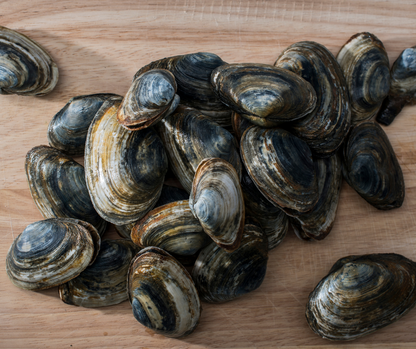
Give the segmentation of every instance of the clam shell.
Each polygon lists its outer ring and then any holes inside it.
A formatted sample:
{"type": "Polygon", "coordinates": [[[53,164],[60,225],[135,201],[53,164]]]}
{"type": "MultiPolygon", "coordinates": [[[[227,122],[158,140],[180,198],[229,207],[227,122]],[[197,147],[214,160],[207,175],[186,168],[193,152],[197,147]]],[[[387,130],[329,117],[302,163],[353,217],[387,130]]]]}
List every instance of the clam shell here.
{"type": "Polygon", "coordinates": [[[376,123],[372,121],[365,121],[353,127],[343,149],[343,176],[352,188],[369,203],[378,209],[383,210],[388,210],[400,207],[404,201],[405,189],[403,174],[393,149],[383,129],[376,123]]]}
{"type": "Polygon", "coordinates": [[[14,285],[20,288],[31,290],[40,290],[57,286],[66,282],[79,275],[90,263],[94,254],[94,244],[90,234],[83,226],[69,219],[47,219],[47,220],[36,222],[28,225],[22,233],[15,239],[8,252],[6,259],[6,270],[9,278],[14,285]]]}
{"type": "Polygon", "coordinates": [[[121,225],[135,222],[146,214],[154,205],[159,198],[168,164],[166,154],[162,143],[157,135],[153,130],[148,128],[140,131],[131,132],[122,127],[117,121],[116,114],[120,104],[120,98],[111,98],[106,100],[100,110],[96,115],[89,129],[86,144],[85,155],[86,183],[94,206],[101,217],[114,224],[121,225]]]}
{"type": "Polygon", "coordinates": [[[55,115],[49,124],[47,134],[49,145],[69,155],[84,155],[85,143],[89,126],[95,115],[107,98],[118,96],[113,94],[95,94],[91,95],[84,95],[71,98],[67,104],[55,115]]]}
{"type": "Polygon", "coordinates": [[[323,157],[328,157],[334,154],[341,145],[349,130],[351,120],[351,113],[349,103],[349,95],[347,86],[341,68],[332,53],[324,46],[315,42],[309,41],[302,41],[294,44],[288,47],[279,57],[275,63],[275,66],[289,70],[299,75],[311,84],[316,93],[316,107],[312,112],[303,118],[295,121],[290,125],[290,130],[298,137],[305,141],[316,156],[323,157]]]}
{"type": "Polygon", "coordinates": [[[245,130],[249,128],[251,126],[253,126],[253,122],[252,124],[248,119],[243,117],[239,114],[235,112],[233,112],[231,117],[232,127],[234,134],[234,135],[237,140],[239,145],[241,138],[245,130]]]}
{"type": "Polygon", "coordinates": [[[222,248],[229,252],[233,251],[239,246],[243,231],[245,213],[243,196],[238,175],[233,166],[223,159],[215,158],[209,158],[202,160],[196,171],[192,186],[189,202],[190,209],[194,215],[199,221],[203,229],[212,239],[217,244],[222,248]]]}
{"type": "Polygon", "coordinates": [[[251,224],[246,224],[244,230],[241,242],[239,248],[232,252],[227,252],[214,243],[211,244],[201,251],[192,271],[192,277],[202,300],[212,303],[220,303],[233,300],[258,288],[262,283],[266,273],[268,256],[268,245],[267,238],[263,231],[258,226],[251,224]]]}
{"type": "Polygon", "coordinates": [[[128,294],[134,317],[143,325],[164,336],[177,338],[186,336],[193,332],[198,324],[202,309],[200,303],[199,296],[191,277],[183,266],[178,263],[175,259],[166,252],[156,247],[149,247],[140,251],[131,262],[128,274],[128,294]]]}
{"type": "Polygon", "coordinates": [[[128,299],[127,292],[127,279],[126,277],[130,263],[135,254],[138,252],[139,248],[130,241],[124,240],[103,240],[100,252],[95,262],[84,270],[79,276],[60,286],[59,287],[59,294],[62,301],[68,304],[91,308],[92,307],[103,307],[118,304],[128,299]]]}
{"type": "Polygon", "coordinates": [[[372,254],[374,255],[352,256],[341,259],[335,263],[328,275],[321,280],[309,297],[306,313],[306,317],[309,325],[313,331],[323,338],[331,340],[353,340],[371,333],[399,319],[413,308],[416,302],[416,268],[415,263],[400,255],[394,254],[372,254]]]}
{"type": "Polygon", "coordinates": [[[354,34],[340,50],[337,56],[337,60],[344,74],[347,84],[350,96],[351,114],[351,119],[352,125],[371,118],[376,115],[385,97],[388,95],[390,87],[390,79],[389,62],[387,54],[383,44],[375,35],[367,32],[354,34]]]}
{"type": "Polygon", "coordinates": [[[85,181],[85,174],[83,166],[79,164],[71,158],[58,150],[47,146],[39,146],[30,150],[26,156],[25,169],[31,195],[36,205],[44,218],[74,218],[91,223],[98,231],[101,236],[105,233],[107,222],[101,218],[95,210],[90,198],[85,181]]]}
{"type": "Polygon", "coordinates": [[[42,96],[52,91],[58,82],[59,75],[57,66],[48,53],[38,43],[24,35],[13,30],[0,26],[0,94],[7,94],[30,95],[42,96]]]}
{"type": "Polygon", "coordinates": [[[287,70],[264,64],[226,64],[215,69],[212,73],[211,78],[211,82],[215,90],[222,102],[234,111],[249,119],[254,124],[265,127],[274,127],[282,123],[302,118],[314,109],[316,101],[316,97],[315,92],[310,84],[297,75],[287,70]]]}

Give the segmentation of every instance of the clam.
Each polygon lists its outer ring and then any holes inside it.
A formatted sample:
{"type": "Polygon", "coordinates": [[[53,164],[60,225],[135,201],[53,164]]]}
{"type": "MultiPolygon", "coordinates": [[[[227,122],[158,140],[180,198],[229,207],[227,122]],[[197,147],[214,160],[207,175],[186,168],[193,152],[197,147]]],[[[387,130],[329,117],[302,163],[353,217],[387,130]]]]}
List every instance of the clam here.
{"type": "Polygon", "coordinates": [[[237,139],[238,143],[240,143],[241,138],[245,130],[249,128],[251,126],[253,126],[253,122],[252,124],[248,119],[243,117],[239,114],[235,112],[233,112],[231,118],[232,128],[236,139],[237,139]]]}
{"type": "Polygon", "coordinates": [[[168,70],[174,75],[178,89],[177,94],[180,96],[181,104],[197,109],[222,126],[229,126],[231,123],[230,119],[231,113],[229,109],[218,99],[210,83],[210,79],[212,70],[226,63],[220,57],[214,54],[205,52],[199,52],[190,54],[175,56],[161,59],[153,62],[140,69],[135,75],[134,80],[140,75],[150,70],[157,69],[164,69],[168,70]]]}
{"type": "Polygon", "coordinates": [[[256,186],[260,191],[270,202],[284,210],[287,208],[301,212],[305,212],[311,209],[319,199],[318,192],[317,180],[311,151],[305,142],[283,129],[278,128],[272,129],[263,129],[257,126],[252,126],[244,132],[240,146],[241,156],[248,173],[256,186]]]}
{"type": "Polygon", "coordinates": [[[213,240],[217,244],[222,248],[229,252],[233,251],[239,246],[243,231],[245,214],[243,194],[241,189],[239,177],[233,166],[225,160],[218,158],[210,158],[202,160],[196,171],[192,186],[189,202],[190,209],[194,215],[199,221],[203,229],[213,240]]]}
{"type": "Polygon", "coordinates": [[[94,206],[101,217],[114,224],[121,225],[134,222],[141,218],[152,208],[159,198],[168,164],[166,154],[162,143],[156,133],[150,128],[132,132],[125,129],[118,123],[116,115],[122,99],[114,97],[105,101],[103,105],[96,115],[90,126],[87,138],[85,152],[85,173],[87,186],[94,206]]]}
{"type": "Polygon", "coordinates": [[[132,308],[134,317],[143,325],[164,336],[177,338],[186,336],[194,331],[199,322],[201,311],[199,296],[191,277],[183,266],[182,266],[168,253],[157,247],[149,247],[142,250],[135,256],[130,265],[127,279],[128,295],[132,308]]]}
{"type": "Polygon", "coordinates": [[[233,136],[226,130],[195,109],[179,106],[174,113],[160,121],[156,126],[167,152],[172,170],[186,191],[190,193],[195,172],[199,164],[203,159],[212,157],[221,158],[227,161],[233,165],[240,177],[241,174],[241,164],[240,160],[233,136]]]}
{"type": "Polygon", "coordinates": [[[160,206],[152,210],[144,217],[136,223],[131,232],[131,238],[134,243],[141,247],[155,246],[161,248],[171,254],[185,256],[192,256],[201,249],[209,244],[211,240],[207,234],[205,234],[201,225],[197,219],[193,216],[188,200],[182,200],[160,206]]]}
{"type": "Polygon", "coordinates": [[[30,95],[42,96],[52,91],[58,82],[59,75],[57,66],[48,53],[38,43],[26,36],[13,30],[0,26],[0,94],[7,94],[30,95]]]}
{"type": "Polygon", "coordinates": [[[406,104],[412,105],[416,104],[416,46],[405,49],[394,63],[391,69],[391,88],[388,96],[384,101],[376,118],[378,122],[388,126],[394,119],[406,104]]]}
{"type": "Polygon", "coordinates": [[[23,232],[15,239],[8,252],[6,259],[6,270],[9,278],[14,285],[20,288],[30,290],[40,290],[60,285],[78,276],[90,263],[94,255],[94,244],[89,231],[83,225],[77,224],[77,220],[53,218],[33,223],[27,226],[23,232]]]}
{"type": "Polygon", "coordinates": [[[274,127],[282,123],[292,121],[303,117],[308,114],[314,109],[316,101],[316,94],[312,87],[308,82],[297,75],[285,69],[279,68],[264,64],[247,64],[226,64],[215,69],[212,73],[211,78],[211,82],[215,90],[222,102],[234,111],[249,119],[254,124],[265,127],[274,127]]]}
{"type": "Polygon", "coordinates": [[[385,97],[388,95],[390,87],[390,79],[389,62],[387,54],[383,44],[375,35],[366,32],[356,34],[349,39],[346,44],[342,47],[337,56],[337,60],[344,74],[347,84],[350,96],[351,114],[351,119],[352,125],[371,118],[376,115],[385,97]]]}
{"type": "Polygon", "coordinates": [[[118,225],[116,224],[114,225],[117,232],[122,238],[130,239],[130,237],[131,231],[134,226],[137,223],[135,222],[130,222],[132,223],[118,225]]]}
{"type": "Polygon", "coordinates": [[[71,98],[67,104],[55,115],[49,124],[47,134],[49,145],[69,155],[84,155],[85,143],[89,126],[95,115],[107,98],[118,96],[113,94],[95,94],[91,95],[84,95],[71,98]]]}
{"type": "Polygon", "coordinates": [[[307,305],[306,316],[310,328],[321,337],[331,340],[353,340],[371,333],[394,322],[409,312],[414,306],[416,302],[416,266],[414,262],[400,255],[394,254],[373,254],[360,256],[351,256],[340,259],[334,265],[327,276],[322,279],[311,294],[307,305]]]}
{"type": "Polygon", "coordinates": [[[251,292],[260,287],[264,279],[266,273],[268,257],[268,243],[267,238],[263,231],[257,226],[253,224],[246,224],[244,230],[240,245],[237,249],[232,252],[227,252],[214,243],[209,245],[201,251],[192,271],[192,277],[202,300],[212,303],[220,303],[230,301],[251,292]]]}
{"type": "Polygon", "coordinates": [[[343,149],[343,176],[352,188],[369,203],[378,209],[383,210],[388,210],[400,207],[403,203],[405,192],[405,188],[403,174],[393,149],[386,134],[378,124],[372,121],[367,121],[356,125],[351,131],[343,149]]]}
{"type": "Polygon", "coordinates": [[[47,146],[37,146],[29,151],[26,156],[25,169],[31,195],[36,205],[44,218],[74,218],[91,223],[98,231],[101,237],[104,233],[107,225],[106,221],[101,218],[95,210],[90,198],[85,181],[85,175],[83,166],[79,164],[71,158],[58,150],[47,146]]]}
{"type": "Polygon", "coordinates": [[[117,115],[118,120],[122,126],[130,130],[140,130],[154,124],[164,117],[173,112],[179,104],[180,98],[176,93],[177,87],[173,74],[167,70],[163,69],[153,69],[135,77],[132,84],[124,98],[117,115]]]}
{"type": "Polygon", "coordinates": [[[135,254],[138,252],[139,248],[130,241],[124,240],[103,240],[100,252],[95,262],[84,270],[80,275],[64,284],[59,286],[59,292],[61,300],[68,304],[86,307],[101,307],[108,306],[120,303],[128,299],[127,292],[127,279],[126,277],[130,263],[135,254]]]}
{"type": "Polygon", "coordinates": [[[314,110],[303,118],[295,121],[290,125],[290,130],[298,137],[305,141],[316,156],[323,157],[328,157],[335,153],[341,145],[348,132],[350,125],[351,113],[349,105],[349,95],[347,86],[342,72],[337,61],[330,51],[324,46],[315,42],[309,41],[304,41],[293,44],[283,51],[275,63],[275,66],[289,70],[299,75],[311,84],[317,94],[316,106],[314,110]]]}

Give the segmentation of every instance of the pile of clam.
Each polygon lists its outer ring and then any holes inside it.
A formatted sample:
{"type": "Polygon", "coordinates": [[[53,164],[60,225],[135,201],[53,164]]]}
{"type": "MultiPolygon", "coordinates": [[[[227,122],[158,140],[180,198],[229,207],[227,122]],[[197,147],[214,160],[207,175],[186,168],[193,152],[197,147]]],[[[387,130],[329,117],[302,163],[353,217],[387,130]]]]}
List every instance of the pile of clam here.
{"type": "MultiPolygon", "coordinates": [[[[390,70],[386,52],[380,40],[370,33],[360,33],[352,37],[341,49],[336,58],[322,45],[307,41],[293,44],[281,53],[274,66],[254,63],[228,64],[213,53],[198,53],[166,58],[151,63],[137,71],[127,95],[101,94],[74,97],[53,118],[48,127],[49,146],[38,146],[28,152],[25,167],[31,195],[45,220],[31,224],[16,238],[7,255],[6,267],[9,278],[18,287],[33,291],[58,286],[61,299],[66,303],[87,307],[109,306],[129,299],[134,316],[141,324],[167,337],[184,337],[195,330],[201,315],[201,301],[218,303],[230,301],[260,287],[266,273],[268,253],[284,239],[290,223],[298,237],[305,240],[323,240],[330,232],[336,216],[342,177],[370,204],[382,211],[400,207],[404,199],[404,183],[401,169],[386,134],[371,118],[378,114],[379,122],[388,123],[405,103],[415,103],[416,48],[406,49],[390,70]],[[109,221],[124,239],[100,241],[109,221]],[[85,169],[69,156],[85,155],[85,169]],[[176,186],[164,185],[165,179],[176,178],[176,186]]],[[[353,339],[385,326],[408,312],[416,304],[416,264],[398,254],[348,256],[340,260],[310,295],[306,315],[310,327],[324,338],[335,340],[353,339]]],[[[0,28],[0,93],[46,94],[55,86],[58,74],[56,66],[45,51],[30,39],[6,28],[0,28]]]]}

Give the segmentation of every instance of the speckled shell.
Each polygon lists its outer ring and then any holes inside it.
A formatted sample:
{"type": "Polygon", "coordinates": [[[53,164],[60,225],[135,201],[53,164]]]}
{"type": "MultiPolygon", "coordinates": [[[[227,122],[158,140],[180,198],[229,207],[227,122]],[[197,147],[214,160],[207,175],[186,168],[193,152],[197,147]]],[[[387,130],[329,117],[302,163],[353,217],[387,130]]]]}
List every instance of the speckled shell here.
{"type": "Polygon", "coordinates": [[[164,117],[172,113],[179,104],[180,98],[176,93],[177,87],[173,74],[167,70],[163,69],[153,69],[135,77],[127,93],[124,98],[117,115],[117,119],[122,126],[130,130],[139,130],[151,126],[164,117]]]}
{"type": "Polygon", "coordinates": [[[48,53],[36,42],[24,35],[13,30],[0,26],[0,94],[7,94],[30,95],[42,96],[52,91],[58,82],[59,75],[57,66],[48,53]]]}
{"type": "Polygon", "coordinates": [[[316,101],[316,94],[312,87],[308,82],[297,75],[287,70],[264,64],[247,64],[229,64],[218,67],[212,73],[211,78],[211,82],[215,90],[222,102],[236,112],[247,118],[254,124],[264,127],[274,127],[282,123],[291,121],[302,118],[314,109],[316,101]]]}
{"type": "Polygon", "coordinates": [[[17,287],[29,290],[40,290],[57,286],[68,281],[77,276],[88,266],[94,255],[94,244],[90,234],[83,226],[71,221],[70,219],[55,219],[55,218],[33,223],[27,226],[25,230],[15,239],[8,252],[6,259],[6,270],[10,280],[17,287]]]}
{"type": "Polygon", "coordinates": [[[316,156],[323,157],[328,157],[334,154],[341,145],[349,130],[351,119],[351,113],[349,103],[349,95],[347,86],[342,72],[337,61],[330,51],[324,46],[315,42],[307,41],[303,41],[294,44],[288,47],[279,57],[275,63],[275,66],[289,70],[299,75],[311,84],[315,91],[317,99],[315,109],[305,117],[295,121],[290,126],[290,130],[298,137],[305,141],[316,156]]]}
{"type": "Polygon", "coordinates": [[[200,162],[205,158],[216,157],[224,159],[233,165],[241,177],[241,163],[233,136],[226,130],[195,109],[180,106],[173,114],[163,119],[157,125],[158,131],[167,152],[172,170],[186,191],[190,193],[195,172],[200,162]]]}
{"type": "Polygon", "coordinates": [[[101,236],[105,233],[107,222],[101,218],[95,210],[90,198],[85,181],[85,175],[83,166],[79,164],[70,157],[51,147],[45,146],[38,146],[29,151],[26,156],[25,169],[29,187],[33,200],[44,218],[74,218],[91,223],[98,231],[101,236]]]}
{"type": "Polygon", "coordinates": [[[220,57],[212,53],[202,52],[176,56],[161,59],[153,62],[142,68],[136,73],[135,78],[143,73],[153,69],[167,69],[174,75],[178,88],[177,94],[181,97],[181,104],[197,109],[222,126],[230,126],[231,122],[230,118],[231,112],[218,98],[213,89],[210,83],[210,79],[212,71],[219,66],[226,64],[220,57]]]}
{"type": "Polygon", "coordinates": [[[227,252],[214,243],[211,244],[201,251],[192,271],[192,277],[202,300],[212,303],[221,303],[233,300],[258,288],[262,283],[266,273],[268,257],[268,247],[267,238],[263,231],[258,226],[251,224],[246,224],[244,228],[244,233],[239,248],[230,253],[227,252]]]}
{"type": "Polygon", "coordinates": [[[257,126],[253,126],[245,131],[241,140],[240,148],[242,159],[249,175],[262,194],[271,202],[284,210],[287,208],[301,212],[305,212],[311,209],[319,199],[318,192],[317,180],[311,151],[305,142],[296,137],[287,131],[279,128],[271,129],[263,129],[257,126]]]}
{"type": "Polygon", "coordinates": [[[351,256],[338,260],[334,265],[327,276],[321,280],[309,297],[306,313],[306,317],[309,325],[314,332],[325,339],[334,340],[353,340],[369,334],[394,322],[409,312],[414,306],[416,302],[416,266],[414,262],[400,255],[394,254],[373,254],[360,256],[351,256]]]}
{"type": "Polygon", "coordinates": [[[101,217],[114,224],[121,225],[136,221],[144,216],[154,205],[159,198],[168,164],[166,154],[162,143],[156,133],[150,128],[132,132],[125,129],[118,123],[116,115],[121,99],[115,97],[107,100],[96,115],[89,129],[86,143],[85,156],[85,170],[87,186],[94,206],[101,217]]]}
{"type": "Polygon", "coordinates": [[[388,210],[400,207],[403,202],[405,194],[405,185],[402,171],[395,154],[386,134],[378,124],[372,121],[365,121],[353,127],[343,149],[343,175],[349,185],[369,203],[378,209],[383,210],[388,210]]]}
{"type": "Polygon", "coordinates": [[[200,315],[202,310],[198,294],[191,277],[183,266],[182,266],[168,253],[157,247],[149,247],[140,251],[131,262],[128,274],[128,294],[134,317],[143,325],[164,336],[178,338],[187,336],[194,331],[199,322],[200,315]]]}
{"type": "Polygon", "coordinates": [[[416,104],[416,46],[405,49],[400,55],[394,63],[391,69],[391,88],[388,96],[384,101],[377,116],[377,121],[385,125],[389,125],[399,113],[406,104],[412,105],[416,104]]]}
{"type": "Polygon", "coordinates": [[[59,286],[59,294],[62,301],[68,304],[91,308],[108,306],[120,303],[128,299],[127,292],[127,279],[126,277],[130,263],[135,254],[139,251],[139,248],[130,241],[124,240],[103,240],[100,252],[95,262],[84,270],[79,276],[62,285],[59,286]]]}
{"type": "Polygon", "coordinates": [[[84,155],[85,143],[89,126],[96,113],[107,98],[118,96],[114,94],[94,94],[92,95],[84,95],[71,98],[67,104],[55,115],[49,124],[47,134],[49,145],[69,155],[84,155]]]}
{"type": "Polygon", "coordinates": [[[192,186],[189,202],[190,208],[193,214],[199,221],[203,229],[212,239],[217,244],[222,248],[229,252],[233,251],[239,246],[244,228],[245,208],[239,177],[233,166],[225,160],[217,158],[210,158],[202,160],[196,171],[192,186]]]}
{"type": "Polygon", "coordinates": [[[152,246],[159,247],[172,254],[186,256],[192,256],[212,241],[204,232],[202,227],[198,220],[193,216],[188,200],[182,200],[163,205],[152,210],[133,227],[131,234],[131,238],[134,243],[142,248],[152,246]]]}
{"type": "Polygon", "coordinates": [[[316,174],[318,182],[319,199],[316,205],[309,212],[303,213],[291,212],[290,221],[295,232],[298,237],[305,240],[322,240],[329,234],[335,221],[342,181],[342,174],[341,170],[342,166],[340,157],[336,154],[331,157],[323,159],[315,159],[316,174]]]}
{"type": "Polygon", "coordinates": [[[263,195],[257,188],[244,168],[243,171],[241,184],[246,210],[246,216],[250,216],[256,219],[264,232],[266,233],[268,240],[268,249],[271,250],[280,244],[286,235],[289,227],[289,220],[287,215],[279,208],[275,206],[263,196],[263,195]]]}
{"type": "Polygon", "coordinates": [[[385,97],[388,95],[390,87],[390,79],[389,62],[387,54],[383,44],[376,36],[370,33],[365,32],[356,34],[349,39],[346,44],[342,47],[337,56],[337,60],[344,74],[347,84],[350,96],[351,114],[351,119],[352,125],[371,118],[376,115],[385,97]]]}

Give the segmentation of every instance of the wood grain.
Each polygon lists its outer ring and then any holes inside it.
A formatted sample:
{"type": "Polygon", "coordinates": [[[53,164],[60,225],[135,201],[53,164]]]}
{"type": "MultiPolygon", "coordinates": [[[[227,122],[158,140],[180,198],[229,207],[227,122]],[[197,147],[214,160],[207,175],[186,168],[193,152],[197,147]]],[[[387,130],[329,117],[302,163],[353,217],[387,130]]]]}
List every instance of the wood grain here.
{"type": "MultiPolygon", "coordinates": [[[[19,31],[37,41],[49,51],[56,61],[60,70],[60,80],[53,93],[44,97],[1,96],[0,123],[0,348],[267,348],[276,347],[317,349],[334,347],[334,343],[321,339],[309,329],[304,316],[305,305],[310,292],[337,259],[352,254],[396,252],[416,261],[416,142],[416,107],[406,107],[391,127],[384,127],[396,152],[403,170],[406,186],[406,198],[402,208],[388,212],[377,211],[358,196],[347,184],[343,184],[337,218],[333,231],[323,242],[309,243],[298,240],[292,232],[280,246],[271,252],[266,278],[261,288],[250,295],[223,305],[204,304],[200,325],[192,335],[180,340],[164,338],[142,327],[133,317],[128,302],[112,307],[90,310],[67,305],[60,301],[56,288],[40,292],[23,291],[13,286],[5,274],[5,258],[12,241],[29,224],[42,218],[31,198],[24,172],[24,157],[32,147],[47,143],[46,130],[51,117],[73,96],[101,92],[124,94],[128,89],[133,75],[139,68],[153,60],[172,55],[202,51],[214,52],[227,62],[248,62],[273,63],[283,49],[296,41],[313,40],[325,45],[335,54],[350,36],[360,31],[370,31],[383,41],[392,63],[403,49],[416,44],[416,1],[330,1],[235,1],[155,0],[150,3],[134,1],[78,1],[15,0],[0,2],[0,24],[19,31]]],[[[399,321],[369,336],[352,343],[336,344],[342,348],[412,348],[416,346],[416,309],[399,321]]],[[[105,237],[115,237],[113,228],[105,237]]]]}

